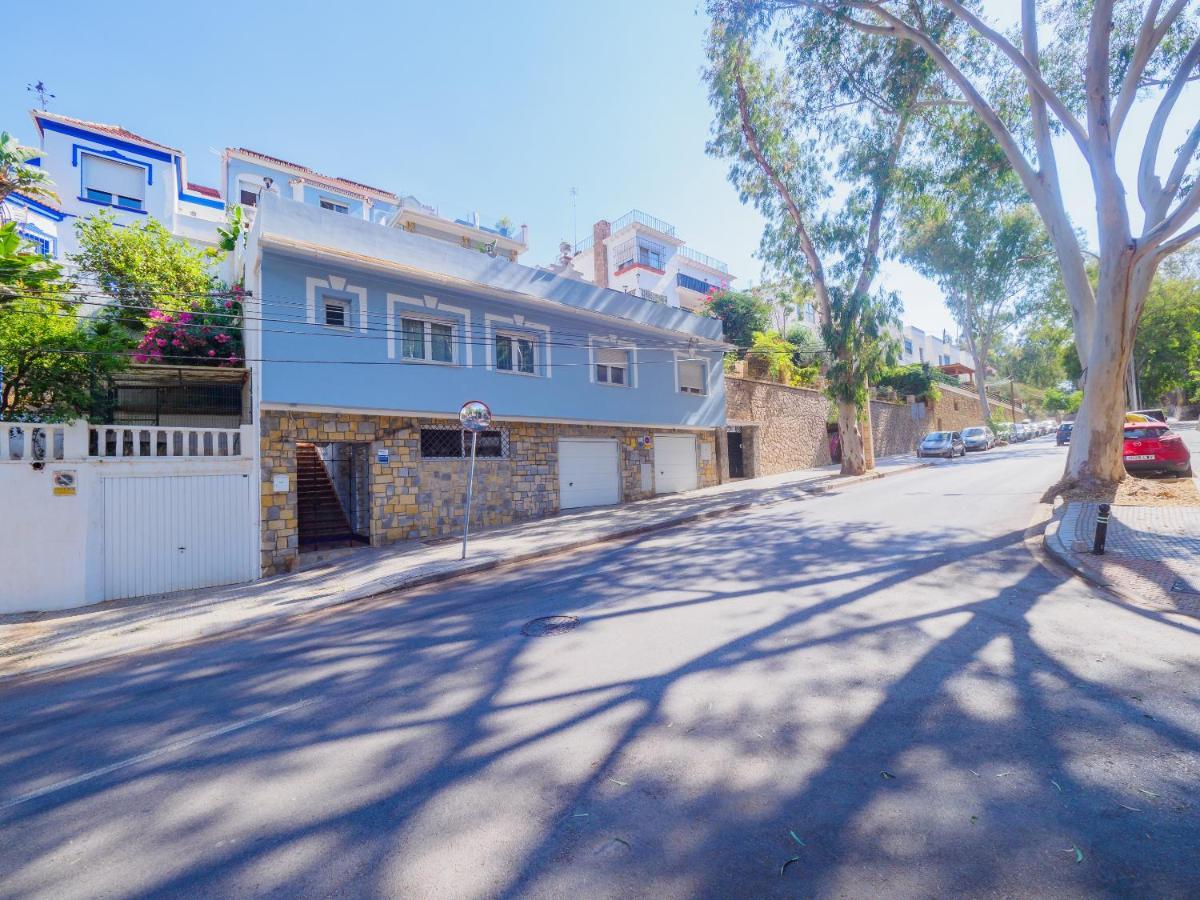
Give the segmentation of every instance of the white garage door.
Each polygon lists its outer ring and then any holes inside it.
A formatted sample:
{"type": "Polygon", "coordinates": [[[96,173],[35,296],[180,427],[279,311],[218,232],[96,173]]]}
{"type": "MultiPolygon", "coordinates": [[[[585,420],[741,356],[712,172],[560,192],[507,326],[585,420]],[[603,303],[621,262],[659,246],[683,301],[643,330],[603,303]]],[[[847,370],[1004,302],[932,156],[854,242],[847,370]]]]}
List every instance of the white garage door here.
{"type": "Polygon", "coordinates": [[[617,440],[595,439],[560,439],[558,443],[560,509],[616,504],[620,502],[618,450],[617,440]]]}
{"type": "Polygon", "coordinates": [[[251,479],[242,474],[104,478],[104,598],[115,599],[242,582],[257,578],[259,545],[250,505],[251,479]]]}
{"type": "Polygon", "coordinates": [[[696,450],[695,437],[691,435],[654,435],[655,491],[659,494],[671,493],[696,489],[697,485],[696,450]]]}

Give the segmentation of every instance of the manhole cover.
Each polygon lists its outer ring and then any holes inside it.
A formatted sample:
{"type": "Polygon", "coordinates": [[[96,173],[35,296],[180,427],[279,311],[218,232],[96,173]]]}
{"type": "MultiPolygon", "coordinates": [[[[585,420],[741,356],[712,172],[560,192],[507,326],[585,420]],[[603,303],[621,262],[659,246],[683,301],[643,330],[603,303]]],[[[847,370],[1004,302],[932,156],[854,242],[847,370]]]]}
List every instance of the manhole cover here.
{"type": "Polygon", "coordinates": [[[1171,591],[1175,592],[1200,595],[1200,587],[1194,585],[1183,579],[1177,579],[1172,586],[1171,591]]]}
{"type": "Polygon", "coordinates": [[[550,636],[568,631],[576,627],[579,623],[578,618],[573,616],[549,616],[534,619],[526,623],[521,629],[521,633],[527,636],[550,636]]]}

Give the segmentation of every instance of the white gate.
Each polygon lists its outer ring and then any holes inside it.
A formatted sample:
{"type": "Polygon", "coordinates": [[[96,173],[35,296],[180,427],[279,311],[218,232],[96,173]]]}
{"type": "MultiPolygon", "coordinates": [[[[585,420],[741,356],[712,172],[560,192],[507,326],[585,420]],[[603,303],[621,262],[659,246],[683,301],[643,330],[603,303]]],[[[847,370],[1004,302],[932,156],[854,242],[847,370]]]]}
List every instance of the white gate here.
{"type": "Polygon", "coordinates": [[[249,511],[252,480],[245,474],[107,477],[103,479],[104,599],[116,599],[249,581],[257,578],[259,543],[249,511]]]}

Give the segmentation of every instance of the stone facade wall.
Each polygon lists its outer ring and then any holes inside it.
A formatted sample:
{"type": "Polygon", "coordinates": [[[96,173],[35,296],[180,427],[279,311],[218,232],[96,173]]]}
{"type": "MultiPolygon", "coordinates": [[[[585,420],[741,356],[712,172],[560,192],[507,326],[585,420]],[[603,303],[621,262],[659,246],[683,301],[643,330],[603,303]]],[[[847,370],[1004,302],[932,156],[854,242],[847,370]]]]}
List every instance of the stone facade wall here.
{"type": "MultiPolygon", "coordinates": [[[[942,385],[938,402],[934,406],[926,431],[941,430],[960,431],[964,428],[976,425],[986,424],[982,419],[978,396],[972,387],[957,388],[942,385]]],[[[1012,409],[1009,404],[996,401],[989,397],[989,405],[994,421],[1013,421],[1012,409]]],[[[1019,422],[1026,418],[1026,413],[1018,407],[1015,419],[1019,422]]]]}
{"type": "Polygon", "coordinates": [[[727,421],[743,427],[743,456],[746,475],[751,477],[774,474],[830,464],[831,460],[826,424],[831,402],[820,392],[771,382],[726,375],[727,421]]]}
{"type": "Polygon", "coordinates": [[[875,457],[881,457],[914,452],[919,441],[931,428],[927,423],[929,410],[926,406],[926,417],[914,420],[912,408],[908,404],[877,400],[871,400],[871,412],[875,457]]]}
{"type": "MultiPolygon", "coordinates": [[[[460,533],[466,500],[467,462],[461,459],[422,459],[420,448],[421,427],[449,425],[448,420],[313,412],[264,410],[261,416],[262,528],[262,562],[264,575],[293,569],[299,555],[295,442],[325,443],[347,441],[370,443],[371,544],[378,547],[401,541],[436,538],[460,533]],[[288,476],[288,491],[275,493],[272,479],[277,475],[288,476]],[[387,463],[379,463],[378,451],[389,450],[387,463]]],[[[715,431],[693,432],[545,423],[497,421],[496,426],[507,435],[509,452],[507,458],[477,458],[471,527],[488,527],[550,515],[559,510],[557,440],[561,437],[617,438],[620,444],[622,503],[653,496],[653,446],[645,446],[641,438],[659,433],[689,433],[697,436],[697,479],[700,487],[719,483],[719,462],[715,431]]]]}

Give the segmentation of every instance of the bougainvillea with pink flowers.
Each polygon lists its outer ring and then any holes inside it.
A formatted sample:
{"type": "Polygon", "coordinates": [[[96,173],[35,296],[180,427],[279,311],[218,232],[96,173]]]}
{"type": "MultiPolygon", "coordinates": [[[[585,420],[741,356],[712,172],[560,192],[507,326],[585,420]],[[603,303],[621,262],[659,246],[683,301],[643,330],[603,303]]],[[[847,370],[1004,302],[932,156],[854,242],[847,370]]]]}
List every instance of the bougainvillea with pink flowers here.
{"type": "Polygon", "coordinates": [[[235,286],[229,292],[191,301],[187,308],[180,310],[151,309],[148,314],[145,329],[134,355],[134,361],[142,363],[181,364],[209,364],[223,367],[240,366],[244,363],[242,332],[242,290],[235,286]]]}

